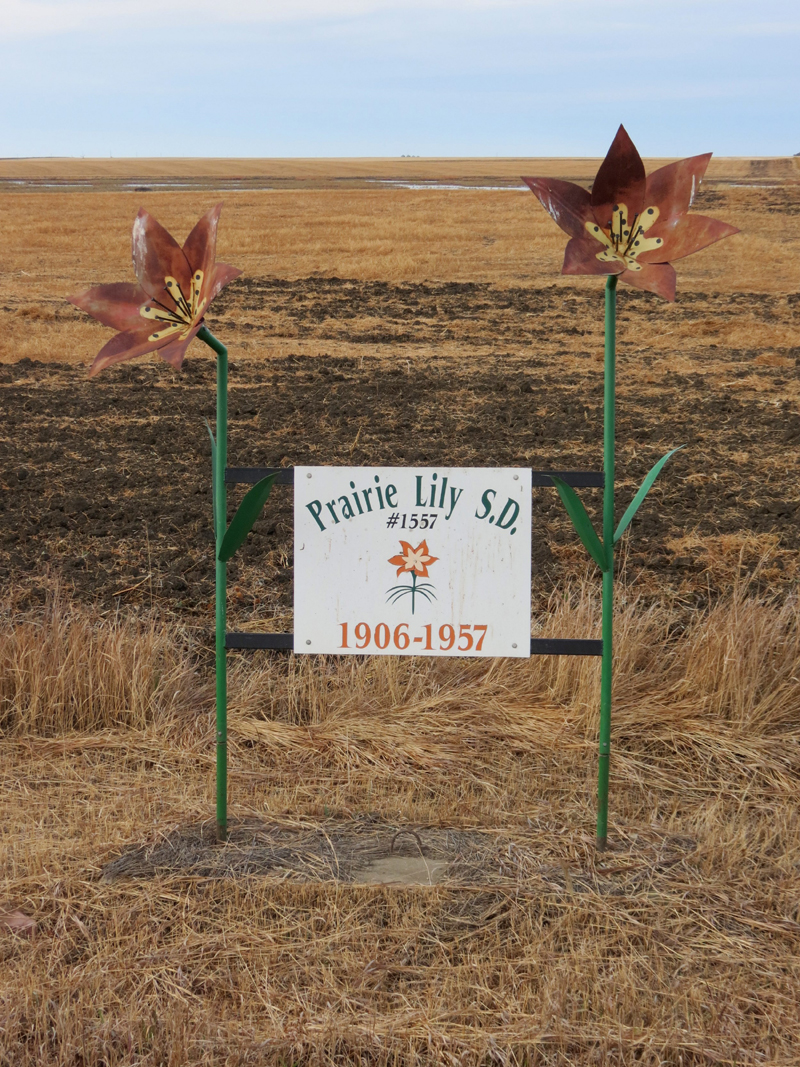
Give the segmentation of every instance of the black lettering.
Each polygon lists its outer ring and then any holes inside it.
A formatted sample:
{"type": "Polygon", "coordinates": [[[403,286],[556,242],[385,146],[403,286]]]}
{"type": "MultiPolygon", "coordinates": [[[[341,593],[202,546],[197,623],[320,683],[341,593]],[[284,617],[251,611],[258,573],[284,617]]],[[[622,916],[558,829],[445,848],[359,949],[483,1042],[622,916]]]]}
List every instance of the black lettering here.
{"type": "Polygon", "coordinates": [[[496,522],[496,528],[501,529],[507,529],[513,525],[519,515],[520,509],[519,503],[515,499],[509,498],[496,522]],[[509,512],[511,513],[506,522],[503,522],[509,512]]]}
{"type": "Polygon", "coordinates": [[[451,502],[450,510],[445,517],[446,522],[450,518],[460,497],[463,493],[463,489],[457,489],[451,486],[450,490],[451,502]]]}
{"type": "Polygon", "coordinates": [[[323,506],[319,500],[315,500],[306,505],[312,516],[321,530],[324,531],[326,528],[319,517],[323,506]]]}
{"type": "MultiPolygon", "coordinates": [[[[357,491],[352,494],[359,514],[363,514],[363,509],[359,500],[357,491]]],[[[353,489],[355,489],[355,484],[352,480],[349,485],[353,489]]]]}
{"type": "Polygon", "coordinates": [[[479,519],[486,519],[490,513],[492,508],[492,501],[488,498],[496,496],[496,491],[488,489],[483,493],[481,500],[486,510],[480,515],[476,510],[475,517],[479,519]]]}

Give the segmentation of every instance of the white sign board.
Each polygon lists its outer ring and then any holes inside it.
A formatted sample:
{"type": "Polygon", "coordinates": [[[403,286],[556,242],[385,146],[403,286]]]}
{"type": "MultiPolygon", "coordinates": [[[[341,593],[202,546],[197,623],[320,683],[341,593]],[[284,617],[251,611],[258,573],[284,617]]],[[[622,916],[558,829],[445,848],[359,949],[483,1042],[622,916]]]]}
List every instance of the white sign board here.
{"type": "Polygon", "coordinates": [[[297,467],[294,473],[294,653],[523,657],[530,655],[531,525],[531,470],[524,468],[297,467]]]}

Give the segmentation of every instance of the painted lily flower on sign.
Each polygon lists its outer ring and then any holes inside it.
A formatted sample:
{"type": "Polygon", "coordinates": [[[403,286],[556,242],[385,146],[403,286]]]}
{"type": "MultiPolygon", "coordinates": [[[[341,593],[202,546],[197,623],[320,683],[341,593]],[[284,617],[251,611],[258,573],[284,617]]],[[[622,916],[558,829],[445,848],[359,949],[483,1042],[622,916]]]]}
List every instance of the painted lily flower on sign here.
{"type": "Polygon", "coordinates": [[[558,225],[570,236],[561,273],[569,275],[619,275],[619,280],[654,293],[669,301],[675,300],[676,276],[672,263],[739,231],[736,227],[704,216],[687,214],[712,154],[708,153],[685,159],[661,168],[646,176],[643,161],[622,125],[597,173],[591,193],[574,183],[552,178],[523,178],[558,225]]]}
{"type": "Polygon", "coordinates": [[[428,566],[437,561],[438,557],[430,556],[426,540],[423,540],[415,549],[406,541],[400,540],[402,553],[392,557],[387,561],[397,567],[397,575],[410,572],[421,577],[428,577],[428,566]]]}
{"type": "Polygon", "coordinates": [[[397,576],[410,573],[412,580],[411,585],[397,585],[388,590],[387,602],[395,603],[406,595],[411,595],[411,611],[414,615],[417,594],[428,601],[436,598],[433,591],[434,587],[431,583],[418,583],[417,578],[427,578],[429,574],[428,568],[440,558],[430,555],[426,539],[415,548],[408,542],[400,539],[401,553],[389,558],[388,562],[397,568],[397,576]]]}
{"type": "Polygon", "coordinates": [[[215,261],[218,222],[222,206],[221,202],[200,219],[181,248],[169,233],[142,208],[134,221],[132,239],[132,260],[138,283],[117,283],[97,286],[69,298],[70,302],[106,325],[119,331],[103,348],[94,360],[89,372],[91,376],[110,366],[155,351],[170,365],[179,369],[189,344],[203,326],[205,311],[223,287],[242,273],[239,269],[215,261]]]}

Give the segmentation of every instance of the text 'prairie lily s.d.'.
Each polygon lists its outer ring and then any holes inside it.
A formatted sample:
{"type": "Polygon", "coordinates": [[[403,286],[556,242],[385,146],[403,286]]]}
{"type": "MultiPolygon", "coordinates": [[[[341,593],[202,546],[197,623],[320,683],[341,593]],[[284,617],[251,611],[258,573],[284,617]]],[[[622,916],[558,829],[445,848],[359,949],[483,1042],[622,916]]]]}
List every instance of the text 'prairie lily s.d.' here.
{"type": "Polygon", "coordinates": [[[565,252],[562,274],[619,275],[621,281],[652,292],[671,302],[675,299],[676,276],[672,263],[739,231],[735,226],[699,215],[687,214],[712,153],[695,156],[667,165],[646,176],[643,161],[622,125],[598,171],[591,192],[573,183],[553,178],[523,178],[558,225],[571,237],[565,252]]]}
{"type": "Polygon", "coordinates": [[[189,343],[203,326],[203,317],[210,303],[223,287],[242,273],[238,269],[215,261],[218,220],[222,206],[221,202],[200,219],[181,248],[168,232],[142,208],[134,221],[132,239],[132,260],[138,283],[117,283],[97,286],[69,298],[72,303],[106,325],[120,331],[103,348],[92,363],[90,376],[110,366],[155,351],[170,365],[180,368],[189,343]]]}

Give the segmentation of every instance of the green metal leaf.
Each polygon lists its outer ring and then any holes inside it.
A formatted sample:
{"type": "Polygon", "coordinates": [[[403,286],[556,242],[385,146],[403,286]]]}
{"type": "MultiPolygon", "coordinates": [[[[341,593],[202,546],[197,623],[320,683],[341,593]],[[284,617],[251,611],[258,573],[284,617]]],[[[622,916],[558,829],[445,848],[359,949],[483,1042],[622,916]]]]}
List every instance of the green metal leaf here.
{"type": "Polygon", "coordinates": [[[632,520],[663,467],[673,455],[685,446],[680,446],[669,452],[656,463],[647,475],[638,491],[621,519],[614,536],[614,545],[618,542],[632,520]]]}
{"type": "Polygon", "coordinates": [[[608,568],[605,550],[580,499],[572,487],[559,477],[552,475],[552,479],[576,531],[584,546],[601,570],[605,572],[608,568]]]}
{"type": "Polygon", "coordinates": [[[278,476],[278,471],[261,480],[252,487],[245,496],[231,522],[222,540],[218,555],[219,560],[223,562],[230,560],[246,538],[260,514],[269,496],[274,483],[278,476]]]}
{"type": "Polygon", "coordinates": [[[204,422],[208,432],[211,444],[212,478],[212,505],[213,527],[215,535],[217,527],[216,504],[216,478],[217,456],[217,448],[214,436],[208,421],[204,418],[204,422]]]}

